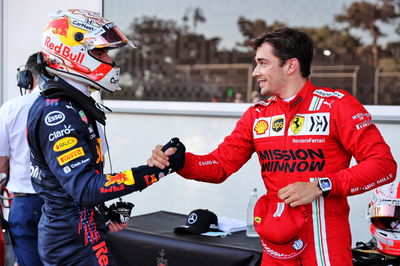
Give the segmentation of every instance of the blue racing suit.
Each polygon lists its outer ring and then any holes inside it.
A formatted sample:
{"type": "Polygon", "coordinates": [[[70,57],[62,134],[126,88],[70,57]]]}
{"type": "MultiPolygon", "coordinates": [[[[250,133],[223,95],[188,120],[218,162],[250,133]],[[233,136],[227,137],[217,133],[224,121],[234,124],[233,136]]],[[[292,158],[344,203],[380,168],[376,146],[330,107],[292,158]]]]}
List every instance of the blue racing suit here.
{"type": "MultiPolygon", "coordinates": [[[[153,167],[143,166],[112,174],[103,174],[103,158],[100,138],[95,118],[84,108],[95,101],[82,93],[82,98],[78,100],[63,98],[47,98],[42,95],[35,101],[29,113],[28,120],[28,140],[31,151],[31,176],[34,189],[44,200],[43,212],[39,225],[39,254],[45,265],[115,265],[107,245],[107,237],[106,220],[97,206],[108,200],[120,197],[134,191],[141,190],[155,182],[168,173],[168,169],[164,170],[153,167]],[[90,100],[87,104],[81,99],[90,100]]],[[[80,92],[71,87],[75,94],[80,92]]]]}

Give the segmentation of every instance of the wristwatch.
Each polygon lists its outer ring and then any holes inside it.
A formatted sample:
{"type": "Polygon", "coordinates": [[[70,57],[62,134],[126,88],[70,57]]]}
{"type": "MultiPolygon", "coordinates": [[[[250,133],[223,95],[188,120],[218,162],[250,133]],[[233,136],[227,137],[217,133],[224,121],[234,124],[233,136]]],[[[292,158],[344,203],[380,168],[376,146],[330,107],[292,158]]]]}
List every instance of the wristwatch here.
{"type": "Polygon", "coordinates": [[[321,178],[318,178],[318,186],[322,191],[322,195],[324,198],[327,197],[332,188],[332,184],[329,178],[325,177],[321,178]]]}

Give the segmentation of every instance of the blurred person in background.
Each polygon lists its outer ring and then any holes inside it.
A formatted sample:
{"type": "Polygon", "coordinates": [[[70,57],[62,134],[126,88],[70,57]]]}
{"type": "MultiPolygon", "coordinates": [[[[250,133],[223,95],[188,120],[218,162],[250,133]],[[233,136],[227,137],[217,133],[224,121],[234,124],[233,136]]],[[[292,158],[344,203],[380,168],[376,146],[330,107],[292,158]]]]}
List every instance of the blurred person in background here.
{"type": "Polygon", "coordinates": [[[17,80],[17,84],[20,88],[21,96],[8,101],[0,107],[0,172],[8,175],[7,189],[12,193],[13,198],[9,214],[8,220],[16,262],[21,266],[26,265],[43,265],[40,260],[38,252],[38,224],[40,219],[43,200],[33,189],[30,176],[30,152],[26,137],[26,127],[28,112],[33,103],[37,98],[39,94],[39,90],[37,87],[37,78],[38,74],[37,59],[38,53],[34,53],[28,59],[23,70],[18,67],[17,80]],[[23,95],[22,90],[26,93],[23,95]]]}

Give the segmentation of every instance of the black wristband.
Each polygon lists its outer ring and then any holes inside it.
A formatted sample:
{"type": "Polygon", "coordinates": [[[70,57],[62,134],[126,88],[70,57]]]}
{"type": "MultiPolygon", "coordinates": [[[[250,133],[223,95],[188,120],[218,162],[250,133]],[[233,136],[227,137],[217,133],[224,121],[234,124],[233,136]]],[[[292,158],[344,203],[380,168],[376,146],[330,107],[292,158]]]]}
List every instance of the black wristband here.
{"type": "Polygon", "coordinates": [[[162,169],[160,169],[156,167],[150,167],[146,165],[144,165],[134,168],[131,169],[132,171],[136,186],[140,191],[147,187],[156,182],[161,178],[168,174],[168,170],[162,169]]]}

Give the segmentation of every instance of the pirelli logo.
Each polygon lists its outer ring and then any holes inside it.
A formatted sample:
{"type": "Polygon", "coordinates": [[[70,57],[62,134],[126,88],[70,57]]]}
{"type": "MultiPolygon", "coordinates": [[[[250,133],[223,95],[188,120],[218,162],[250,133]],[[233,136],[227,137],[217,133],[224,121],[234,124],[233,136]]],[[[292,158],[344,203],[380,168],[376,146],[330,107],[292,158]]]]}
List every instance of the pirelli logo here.
{"type": "Polygon", "coordinates": [[[75,149],[74,149],[58,157],[57,158],[58,161],[60,166],[61,166],[75,159],[85,155],[85,154],[82,147],[80,147],[75,149]]]}
{"type": "Polygon", "coordinates": [[[330,120],[330,113],[313,113],[311,114],[299,114],[295,115],[293,119],[290,122],[288,133],[289,136],[316,135],[329,135],[330,127],[329,128],[330,120]]]}

